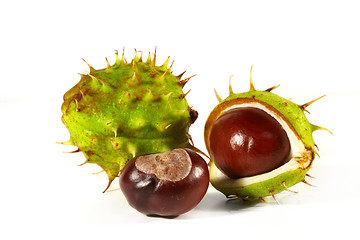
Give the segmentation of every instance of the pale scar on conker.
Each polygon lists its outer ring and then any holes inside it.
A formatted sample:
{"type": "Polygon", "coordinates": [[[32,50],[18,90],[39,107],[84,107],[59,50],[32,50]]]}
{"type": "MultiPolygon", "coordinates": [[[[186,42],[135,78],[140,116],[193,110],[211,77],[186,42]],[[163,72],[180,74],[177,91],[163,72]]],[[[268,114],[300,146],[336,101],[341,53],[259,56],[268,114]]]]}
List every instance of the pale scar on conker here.
{"type": "Polygon", "coordinates": [[[184,179],[190,172],[192,165],[191,160],[188,154],[185,150],[181,149],[175,149],[172,151],[166,152],[164,153],[152,154],[140,156],[135,160],[135,165],[138,170],[143,172],[147,174],[154,174],[158,178],[162,180],[173,181],[178,181],[184,179]]]}

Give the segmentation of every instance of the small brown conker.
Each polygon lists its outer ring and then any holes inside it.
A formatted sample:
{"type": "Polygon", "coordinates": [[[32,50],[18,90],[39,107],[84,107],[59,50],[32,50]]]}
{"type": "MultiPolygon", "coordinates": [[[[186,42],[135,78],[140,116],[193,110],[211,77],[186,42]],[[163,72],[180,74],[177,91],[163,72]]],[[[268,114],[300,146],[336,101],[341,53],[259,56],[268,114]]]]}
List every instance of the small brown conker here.
{"type": "Polygon", "coordinates": [[[189,149],[175,149],[166,152],[139,156],[131,160],[126,166],[120,176],[120,187],[130,205],[141,213],[151,216],[175,217],[184,213],[192,209],[201,201],[207,190],[209,183],[209,174],[207,164],[201,156],[189,149]]]}

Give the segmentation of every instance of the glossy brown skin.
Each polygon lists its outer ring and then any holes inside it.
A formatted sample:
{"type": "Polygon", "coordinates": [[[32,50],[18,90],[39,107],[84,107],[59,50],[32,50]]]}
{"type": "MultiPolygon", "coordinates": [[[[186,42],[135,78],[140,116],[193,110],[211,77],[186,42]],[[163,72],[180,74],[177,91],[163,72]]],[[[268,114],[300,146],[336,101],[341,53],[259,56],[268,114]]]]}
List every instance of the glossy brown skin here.
{"type": "Polygon", "coordinates": [[[216,166],[231,178],[237,178],[253,176],[260,174],[265,173],[277,168],[286,162],[290,151],[290,143],[285,131],[279,123],[271,116],[264,111],[260,109],[252,107],[243,107],[230,110],[218,118],[212,127],[209,140],[210,152],[212,158],[216,166]]]}
{"type": "Polygon", "coordinates": [[[160,179],[154,174],[147,174],[137,169],[135,162],[136,162],[136,158],[130,161],[124,169],[120,176],[120,187],[131,206],[140,212],[149,216],[175,217],[188,211],[195,207],[202,199],[208,189],[209,181],[209,174],[207,164],[201,156],[189,149],[184,150],[189,154],[191,161],[191,169],[188,175],[181,180],[176,181],[172,181],[160,179]]]}

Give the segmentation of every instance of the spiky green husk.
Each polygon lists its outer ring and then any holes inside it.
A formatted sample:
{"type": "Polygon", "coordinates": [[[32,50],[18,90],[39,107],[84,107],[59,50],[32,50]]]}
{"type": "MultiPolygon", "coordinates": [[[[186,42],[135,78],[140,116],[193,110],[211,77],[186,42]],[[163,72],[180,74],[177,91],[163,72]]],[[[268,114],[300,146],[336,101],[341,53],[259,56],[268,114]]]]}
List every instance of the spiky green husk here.
{"type": "Polygon", "coordinates": [[[121,60],[116,53],[116,62],[112,66],[108,63],[105,69],[96,70],[89,65],[91,71],[86,75],[81,75],[80,81],[64,95],[64,102],[62,106],[62,120],[70,133],[69,143],[76,146],[86,157],[85,163],[97,163],[107,174],[110,184],[119,174],[129,160],[139,155],[162,152],[176,148],[192,147],[189,141],[188,131],[190,126],[196,119],[197,113],[189,107],[182,89],[188,79],[181,80],[181,75],[175,77],[171,72],[171,65],[168,69],[169,57],[162,66],[155,66],[156,52],[153,60],[150,55],[145,63],[136,51],[134,59],[128,64],[123,56],[121,60]]]}
{"type": "Polygon", "coordinates": [[[301,105],[296,104],[271,92],[275,87],[270,88],[264,91],[259,91],[254,88],[251,76],[250,81],[250,91],[241,93],[233,93],[230,83],[229,88],[230,95],[226,99],[222,100],[215,91],[217,97],[220,102],[213,110],[208,117],[205,127],[205,142],[210,154],[209,143],[209,137],[212,126],[220,115],[231,108],[245,106],[260,107],[271,113],[273,116],[282,122],[283,127],[286,126],[288,135],[291,135],[291,143],[298,146],[296,147],[302,151],[292,153],[288,163],[270,172],[250,177],[236,179],[232,179],[228,177],[218,169],[212,158],[209,164],[210,168],[210,181],[215,188],[227,196],[236,196],[248,200],[256,199],[275,195],[302,181],[306,183],[305,177],[311,167],[316,153],[314,141],[312,135],[313,131],[320,130],[328,130],[310,123],[304,114],[305,108],[318,99],[316,99],[308,103],[301,105]]]}

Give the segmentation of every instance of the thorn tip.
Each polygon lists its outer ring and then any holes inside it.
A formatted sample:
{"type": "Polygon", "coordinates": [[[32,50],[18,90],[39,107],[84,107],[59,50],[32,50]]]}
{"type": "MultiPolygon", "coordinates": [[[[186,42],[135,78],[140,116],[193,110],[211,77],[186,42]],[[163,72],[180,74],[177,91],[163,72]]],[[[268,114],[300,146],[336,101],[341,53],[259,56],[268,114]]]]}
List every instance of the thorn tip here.
{"type": "Polygon", "coordinates": [[[286,185],[285,181],[283,181],[282,184],[284,186],[285,190],[286,191],[294,193],[298,193],[298,192],[288,189],[288,187],[286,185]]]}
{"type": "Polygon", "coordinates": [[[250,71],[250,91],[255,91],[255,90],[252,77],[252,70],[253,66],[252,64],[250,71]]]}
{"type": "Polygon", "coordinates": [[[277,203],[278,204],[280,205],[280,202],[276,199],[274,194],[273,191],[269,191],[269,192],[272,197],[277,203]]]}
{"type": "Polygon", "coordinates": [[[303,111],[305,111],[305,107],[306,108],[310,105],[322,98],[326,96],[326,94],[323,95],[315,99],[304,104],[299,106],[303,111]]]}
{"type": "MultiPolygon", "coordinates": [[[[195,74],[187,78],[180,81],[179,82],[179,83],[183,88],[189,80],[197,75],[198,74],[195,74]]],[[[180,76],[179,80],[181,77],[185,72],[186,71],[184,71],[183,73],[178,76],[180,76]]]]}
{"type": "Polygon", "coordinates": [[[302,182],[310,186],[315,187],[315,186],[309,183],[304,179],[303,178],[302,182]]]}
{"type": "Polygon", "coordinates": [[[180,97],[182,99],[183,99],[188,95],[191,90],[190,88],[185,94],[181,94],[180,97]]]}
{"type": "Polygon", "coordinates": [[[177,76],[176,77],[180,80],[184,74],[185,74],[186,70],[177,76]]]}
{"type": "Polygon", "coordinates": [[[105,57],[107,64],[107,69],[111,69],[111,66],[107,58],[105,57]]]}
{"type": "Polygon", "coordinates": [[[82,59],[88,66],[90,70],[90,72],[94,70],[96,70],[87,62],[86,61],[83,57],[82,59]]]}
{"type": "Polygon", "coordinates": [[[334,135],[330,130],[324,127],[319,126],[315,125],[312,124],[312,130],[313,132],[319,130],[323,130],[328,132],[332,135],[334,135]]]}
{"type": "Polygon", "coordinates": [[[279,87],[280,85],[279,83],[278,85],[271,87],[265,90],[265,91],[270,92],[275,89],[279,87]]]}
{"type": "Polygon", "coordinates": [[[316,178],[312,176],[307,173],[306,172],[306,176],[314,179],[316,178]]]}
{"type": "Polygon", "coordinates": [[[230,95],[234,93],[231,85],[231,79],[233,75],[230,75],[229,80],[229,95],[230,95]]]}
{"type": "Polygon", "coordinates": [[[222,101],[221,97],[220,97],[215,88],[214,87],[214,91],[217,99],[220,103],[222,101]]]}

